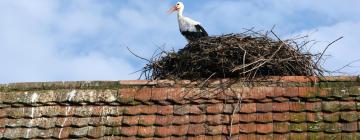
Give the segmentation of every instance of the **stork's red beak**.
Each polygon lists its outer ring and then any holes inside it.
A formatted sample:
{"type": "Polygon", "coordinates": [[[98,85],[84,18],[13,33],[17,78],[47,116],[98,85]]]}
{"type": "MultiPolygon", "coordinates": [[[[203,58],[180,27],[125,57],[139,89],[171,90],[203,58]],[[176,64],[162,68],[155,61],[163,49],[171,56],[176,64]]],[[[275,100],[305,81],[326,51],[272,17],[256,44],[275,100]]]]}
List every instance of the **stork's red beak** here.
{"type": "Polygon", "coordinates": [[[170,14],[174,12],[175,11],[177,11],[177,7],[175,6],[174,6],[166,12],[169,14],[170,14]]]}

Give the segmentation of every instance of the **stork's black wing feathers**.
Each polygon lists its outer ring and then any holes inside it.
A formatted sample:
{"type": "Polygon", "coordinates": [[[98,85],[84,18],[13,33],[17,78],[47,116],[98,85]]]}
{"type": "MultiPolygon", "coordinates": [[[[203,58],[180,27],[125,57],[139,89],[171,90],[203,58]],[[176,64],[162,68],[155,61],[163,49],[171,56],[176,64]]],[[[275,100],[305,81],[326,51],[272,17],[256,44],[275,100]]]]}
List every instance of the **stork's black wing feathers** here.
{"type": "Polygon", "coordinates": [[[196,30],[199,32],[201,32],[203,37],[209,36],[208,35],[208,34],[204,28],[200,25],[198,24],[199,25],[195,25],[196,30]]]}
{"type": "Polygon", "coordinates": [[[189,41],[194,41],[198,39],[203,37],[207,37],[208,35],[208,34],[205,30],[201,25],[195,25],[196,31],[191,32],[189,31],[182,31],[181,34],[189,41]]]}

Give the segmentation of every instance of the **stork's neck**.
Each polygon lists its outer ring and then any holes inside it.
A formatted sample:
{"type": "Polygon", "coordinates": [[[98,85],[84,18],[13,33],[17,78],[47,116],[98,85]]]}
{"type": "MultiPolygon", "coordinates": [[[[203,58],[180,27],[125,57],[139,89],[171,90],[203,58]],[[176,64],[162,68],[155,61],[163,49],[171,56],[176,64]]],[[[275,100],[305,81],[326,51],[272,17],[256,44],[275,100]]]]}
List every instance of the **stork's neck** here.
{"type": "Polygon", "coordinates": [[[178,17],[183,17],[183,10],[185,9],[182,8],[178,10],[178,17]]]}

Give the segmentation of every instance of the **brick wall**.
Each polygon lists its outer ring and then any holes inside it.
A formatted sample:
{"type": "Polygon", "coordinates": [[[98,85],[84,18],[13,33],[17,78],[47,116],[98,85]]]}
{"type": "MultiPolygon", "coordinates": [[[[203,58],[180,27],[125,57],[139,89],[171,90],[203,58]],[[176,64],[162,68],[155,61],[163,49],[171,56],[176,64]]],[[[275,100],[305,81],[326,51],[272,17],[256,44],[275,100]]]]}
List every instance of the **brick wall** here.
{"type": "Polygon", "coordinates": [[[312,77],[269,77],[265,79],[260,79],[252,81],[250,86],[247,82],[232,82],[231,80],[211,81],[205,83],[193,83],[189,81],[110,81],[72,82],[22,83],[0,85],[0,139],[34,138],[38,139],[49,138],[59,138],[132,139],[225,139],[229,138],[231,131],[232,139],[251,140],[273,140],[302,140],[307,139],[316,140],[360,139],[360,82],[359,77],[327,77],[323,79],[312,77]]]}

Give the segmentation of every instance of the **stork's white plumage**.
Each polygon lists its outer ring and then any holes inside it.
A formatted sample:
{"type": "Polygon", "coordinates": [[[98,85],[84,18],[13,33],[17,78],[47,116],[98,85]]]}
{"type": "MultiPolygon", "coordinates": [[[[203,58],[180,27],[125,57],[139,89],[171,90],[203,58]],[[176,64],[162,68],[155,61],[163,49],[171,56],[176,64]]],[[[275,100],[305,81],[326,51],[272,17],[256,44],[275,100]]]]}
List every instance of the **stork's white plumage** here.
{"type": "Polygon", "coordinates": [[[208,36],[208,34],[205,30],[200,24],[200,22],[195,21],[187,17],[183,16],[184,6],[185,5],[181,2],[178,2],[176,5],[169,10],[169,13],[176,11],[178,12],[178,16],[177,14],[179,27],[181,34],[189,41],[187,42],[193,41],[199,38],[208,36]]]}

